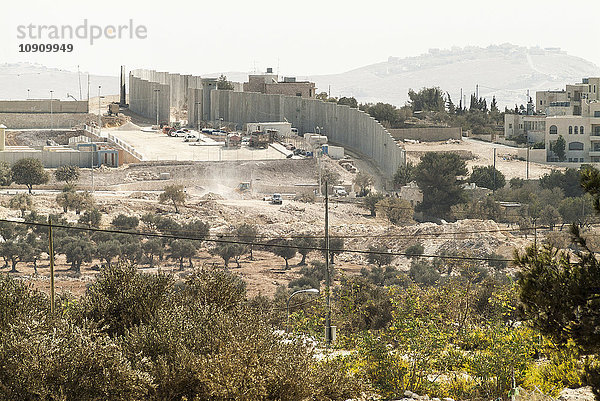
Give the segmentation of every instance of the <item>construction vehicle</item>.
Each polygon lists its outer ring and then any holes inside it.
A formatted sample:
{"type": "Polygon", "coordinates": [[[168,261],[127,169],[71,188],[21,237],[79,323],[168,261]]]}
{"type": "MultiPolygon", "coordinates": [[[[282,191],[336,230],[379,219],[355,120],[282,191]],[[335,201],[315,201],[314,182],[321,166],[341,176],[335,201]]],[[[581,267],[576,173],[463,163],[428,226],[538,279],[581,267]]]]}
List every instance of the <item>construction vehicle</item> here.
{"type": "Polygon", "coordinates": [[[251,189],[251,183],[249,182],[241,182],[238,184],[237,191],[240,192],[245,192],[251,189]]]}
{"type": "Polygon", "coordinates": [[[273,133],[271,129],[266,131],[258,131],[251,133],[249,142],[249,146],[256,148],[268,148],[269,144],[273,142],[273,133]]]}
{"type": "Polygon", "coordinates": [[[282,198],[281,194],[277,193],[274,193],[271,197],[271,203],[274,204],[282,204],[282,198]]]}
{"type": "Polygon", "coordinates": [[[119,104],[117,103],[112,103],[108,105],[108,115],[111,116],[117,116],[119,112],[119,104]]]}

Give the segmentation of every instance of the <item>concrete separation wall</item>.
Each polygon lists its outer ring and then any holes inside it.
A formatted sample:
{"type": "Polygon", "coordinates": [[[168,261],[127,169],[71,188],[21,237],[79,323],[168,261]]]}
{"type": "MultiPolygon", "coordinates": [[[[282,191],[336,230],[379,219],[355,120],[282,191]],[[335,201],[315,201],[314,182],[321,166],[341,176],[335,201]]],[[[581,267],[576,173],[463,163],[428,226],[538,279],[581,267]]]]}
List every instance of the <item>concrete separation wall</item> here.
{"type": "Polygon", "coordinates": [[[462,136],[462,128],[458,127],[454,128],[435,127],[433,128],[414,128],[392,129],[388,129],[389,132],[395,139],[400,140],[408,139],[413,140],[417,140],[425,142],[445,141],[451,139],[455,139],[460,140],[462,136]]]}
{"type": "Polygon", "coordinates": [[[10,129],[27,129],[70,128],[77,125],[85,123],[89,121],[97,120],[97,117],[89,114],[69,113],[45,113],[0,113],[0,124],[3,124],[10,129]]]}
{"type": "Polygon", "coordinates": [[[299,134],[314,132],[318,126],[323,135],[328,136],[330,142],[338,144],[350,149],[364,157],[372,159],[385,175],[390,179],[397,170],[398,166],[404,163],[405,157],[404,151],[380,123],[367,114],[357,109],[315,99],[255,93],[224,91],[211,91],[211,120],[217,120],[221,118],[226,122],[238,124],[240,129],[247,122],[268,122],[287,121],[298,129],[299,134]]]}
{"type": "Polygon", "coordinates": [[[129,75],[129,108],[136,113],[149,118],[156,119],[157,101],[158,100],[158,117],[159,122],[169,122],[171,108],[182,109],[189,108],[192,102],[188,101],[188,88],[201,88],[201,78],[197,76],[176,74],[151,70],[139,69],[137,70],[132,70],[129,75]]]}
{"type": "Polygon", "coordinates": [[[168,121],[170,106],[187,104],[189,126],[196,126],[199,118],[205,121],[220,121],[236,124],[240,130],[248,122],[275,122],[288,121],[302,134],[316,131],[316,127],[320,128],[322,134],[328,136],[330,142],[343,146],[362,156],[372,160],[385,176],[391,178],[405,159],[404,149],[399,146],[391,135],[379,122],[360,110],[314,99],[290,96],[216,90],[209,90],[206,81],[203,89],[203,82],[200,77],[166,73],[147,70],[135,70],[130,73],[129,99],[130,109],[143,116],[156,118],[156,100],[158,95],[159,109],[159,121],[168,121]],[[182,85],[187,85],[186,91],[182,91],[182,85]],[[156,89],[160,89],[157,95],[156,89]]]}
{"type": "Polygon", "coordinates": [[[29,151],[11,151],[9,146],[5,151],[0,151],[0,161],[6,162],[10,165],[14,164],[17,161],[26,158],[30,158],[39,159],[46,168],[55,168],[66,165],[76,165],[82,168],[90,167],[94,153],[95,152],[83,152],[75,151],[57,152],[33,150],[29,151]]]}
{"type": "Polygon", "coordinates": [[[54,113],[89,113],[88,109],[89,105],[87,101],[65,101],[47,99],[42,100],[6,101],[0,101],[0,113],[50,113],[51,111],[54,113]]]}

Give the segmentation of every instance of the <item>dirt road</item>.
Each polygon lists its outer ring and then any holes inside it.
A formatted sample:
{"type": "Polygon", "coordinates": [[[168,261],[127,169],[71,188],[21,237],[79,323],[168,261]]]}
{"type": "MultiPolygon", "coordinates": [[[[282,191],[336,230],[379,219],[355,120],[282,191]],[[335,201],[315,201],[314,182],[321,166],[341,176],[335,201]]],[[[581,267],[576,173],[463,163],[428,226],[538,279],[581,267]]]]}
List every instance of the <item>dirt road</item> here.
{"type": "MultiPolygon", "coordinates": [[[[484,166],[493,165],[493,149],[497,148],[496,164],[496,168],[504,174],[507,180],[514,178],[526,178],[527,162],[516,159],[517,153],[517,148],[475,140],[464,137],[460,143],[433,142],[425,142],[416,144],[406,143],[404,145],[407,152],[408,161],[414,164],[418,163],[422,155],[427,152],[437,152],[441,151],[448,152],[456,151],[465,152],[471,152],[475,158],[466,162],[469,169],[471,169],[475,166],[484,166]]],[[[555,169],[561,169],[557,167],[535,163],[530,163],[529,168],[529,175],[530,179],[536,179],[555,169]]]]}

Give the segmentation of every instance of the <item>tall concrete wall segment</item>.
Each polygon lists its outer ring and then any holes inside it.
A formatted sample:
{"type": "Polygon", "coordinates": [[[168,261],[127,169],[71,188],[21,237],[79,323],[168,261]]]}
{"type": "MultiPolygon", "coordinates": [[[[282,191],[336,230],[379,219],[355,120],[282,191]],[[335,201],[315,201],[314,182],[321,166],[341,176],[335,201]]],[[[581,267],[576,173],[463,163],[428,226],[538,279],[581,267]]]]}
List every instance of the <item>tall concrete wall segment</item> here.
{"type": "Polygon", "coordinates": [[[136,113],[149,118],[156,119],[157,99],[158,96],[158,108],[159,122],[169,122],[171,108],[182,109],[189,108],[188,93],[188,88],[201,88],[201,80],[199,76],[175,74],[143,69],[139,69],[130,71],[129,78],[129,97],[130,109],[136,113]]]}
{"type": "Polygon", "coordinates": [[[11,165],[20,160],[26,158],[30,158],[39,159],[45,168],[55,168],[67,165],[76,165],[82,168],[85,168],[91,166],[93,155],[94,157],[95,152],[80,152],[76,151],[70,152],[52,152],[35,150],[27,151],[11,151],[8,147],[6,151],[0,151],[0,161],[5,162],[11,165]]]}
{"type": "Polygon", "coordinates": [[[41,100],[6,101],[0,101],[0,113],[50,113],[51,111],[54,113],[88,113],[88,101],[65,101],[45,99],[41,100]]]}
{"type": "MultiPolygon", "coordinates": [[[[153,80],[145,79],[135,75],[132,70],[129,77],[129,108],[136,113],[149,118],[156,119],[158,108],[158,122],[164,121],[168,122],[170,119],[170,86],[153,80]]],[[[159,76],[151,76],[150,79],[157,79],[159,76]]],[[[143,70],[141,71],[154,73],[154,71],[149,71],[143,70]]],[[[147,76],[147,74],[139,74],[143,76],[147,76]]]]}
{"type": "Polygon", "coordinates": [[[198,120],[212,122],[222,120],[226,123],[236,124],[240,130],[248,122],[273,122],[288,121],[302,134],[316,131],[318,126],[321,133],[329,137],[329,141],[343,146],[373,161],[381,169],[382,173],[391,178],[398,168],[405,160],[405,153],[386,129],[377,121],[362,111],[328,102],[294,96],[215,90],[199,77],[165,73],[148,70],[135,70],[130,73],[129,101],[131,110],[146,117],[156,118],[156,98],[153,91],[159,88],[159,121],[168,121],[168,112],[173,105],[187,105],[189,126],[196,127],[198,120]],[[182,86],[186,85],[185,91],[182,86]]]}
{"type": "Polygon", "coordinates": [[[73,113],[45,113],[0,113],[0,124],[3,124],[12,129],[26,129],[71,128],[77,125],[92,121],[97,121],[97,116],[89,114],[73,113]]]}
{"type": "Polygon", "coordinates": [[[211,120],[217,120],[221,118],[226,122],[234,123],[241,129],[247,122],[266,122],[287,121],[297,128],[300,134],[319,131],[324,135],[328,136],[330,142],[342,145],[359,154],[373,160],[386,176],[391,177],[397,170],[398,166],[404,163],[405,157],[404,151],[380,123],[367,114],[357,109],[318,100],[289,96],[227,91],[211,91],[211,120]]]}

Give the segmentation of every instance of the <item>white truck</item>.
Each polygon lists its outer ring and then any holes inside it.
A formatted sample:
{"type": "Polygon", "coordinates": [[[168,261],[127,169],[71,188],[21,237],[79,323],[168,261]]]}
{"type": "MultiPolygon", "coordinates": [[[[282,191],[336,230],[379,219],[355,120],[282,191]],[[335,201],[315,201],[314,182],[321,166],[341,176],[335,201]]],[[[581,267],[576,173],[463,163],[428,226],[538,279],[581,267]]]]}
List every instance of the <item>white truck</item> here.
{"type": "Polygon", "coordinates": [[[274,204],[282,204],[282,198],[281,194],[277,193],[274,193],[271,197],[271,203],[274,204]]]}
{"type": "Polygon", "coordinates": [[[348,194],[344,186],[333,186],[332,188],[335,196],[342,197],[348,196],[348,194]]]}

